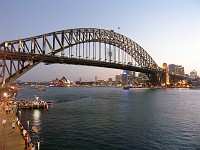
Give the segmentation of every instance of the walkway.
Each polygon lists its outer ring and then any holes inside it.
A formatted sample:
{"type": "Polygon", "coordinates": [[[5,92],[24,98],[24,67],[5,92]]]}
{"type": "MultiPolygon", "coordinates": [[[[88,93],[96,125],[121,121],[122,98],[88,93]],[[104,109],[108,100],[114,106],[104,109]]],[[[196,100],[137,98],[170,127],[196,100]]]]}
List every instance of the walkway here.
{"type": "Polygon", "coordinates": [[[18,126],[16,124],[14,131],[12,128],[12,123],[14,119],[13,113],[7,114],[1,108],[0,110],[0,124],[1,122],[0,129],[0,150],[24,150],[25,145],[24,140],[20,132],[20,130],[18,126]],[[6,126],[7,127],[3,128],[2,123],[2,121],[5,116],[7,123],[6,121],[6,126]]]}

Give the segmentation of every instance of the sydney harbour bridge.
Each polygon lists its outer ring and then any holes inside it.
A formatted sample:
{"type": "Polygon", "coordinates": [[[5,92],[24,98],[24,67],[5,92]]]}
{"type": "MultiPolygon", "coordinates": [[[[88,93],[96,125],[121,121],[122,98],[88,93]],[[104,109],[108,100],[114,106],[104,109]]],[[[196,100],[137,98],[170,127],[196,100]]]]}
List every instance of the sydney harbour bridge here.
{"type": "Polygon", "coordinates": [[[127,37],[112,30],[99,29],[95,28],[79,28],[75,29],[70,29],[53,32],[31,37],[27,38],[9,41],[6,41],[0,44],[0,86],[6,86],[10,84],[25,73],[40,63],[51,64],[57,63],[64,64],[84,65],[111,68],[134,71],[139,72],[145,73],[148,77],[152,85],[160,85],[166,82],[166,71],[159,67],[150,55],[138,44],[131,39],[127,37]]]}

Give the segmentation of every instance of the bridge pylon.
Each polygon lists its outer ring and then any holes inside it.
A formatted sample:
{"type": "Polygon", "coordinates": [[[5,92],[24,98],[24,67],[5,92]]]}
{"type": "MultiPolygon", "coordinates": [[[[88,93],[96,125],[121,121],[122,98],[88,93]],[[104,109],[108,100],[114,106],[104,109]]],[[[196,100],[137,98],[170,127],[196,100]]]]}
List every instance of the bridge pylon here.
{"type": "Polygon", "coordinates": [[[161,79],[161,83],[166,86],[167,85],[171,84],[170,83],[169,76],[169,71],[167,63],[163,63],[162,70],[163,68],[163,73],[161,79]]]}

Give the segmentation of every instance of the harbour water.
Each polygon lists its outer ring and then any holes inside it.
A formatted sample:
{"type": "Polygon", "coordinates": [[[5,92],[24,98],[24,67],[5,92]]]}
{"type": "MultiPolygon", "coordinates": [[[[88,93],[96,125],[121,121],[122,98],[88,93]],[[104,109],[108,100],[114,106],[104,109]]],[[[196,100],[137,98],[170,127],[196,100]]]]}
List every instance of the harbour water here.
{"type": "Polygon", "coordinates": [[[49,87],[43,92],[39,92],[29,87],[18,92],[17,99],[31,100],[34,99],[34,95],[38,95],[42,99],[46,101],[53,100],[54,104],[48,110],[44,109],[24,110],[23,109],[19,117],[23,123],[25,128],[28,128],[33,137],[37,136],[30,130],[33,125],[38,127],[39,131],[39,136],[44,139],[41,145],[41,150],[67,150],[65,149],[74,150],[127,150],[140,149],[144,150],[167,149],[200,149],[200,90],[182,89],[161,89],[157,90],[143,89],[137,89],[123,90],[122,88],[106,87],[94,87],[90,88],[84,87],[49,87]],[[27,120],[29,120],[29,127],[28,127],[27,120]]]}

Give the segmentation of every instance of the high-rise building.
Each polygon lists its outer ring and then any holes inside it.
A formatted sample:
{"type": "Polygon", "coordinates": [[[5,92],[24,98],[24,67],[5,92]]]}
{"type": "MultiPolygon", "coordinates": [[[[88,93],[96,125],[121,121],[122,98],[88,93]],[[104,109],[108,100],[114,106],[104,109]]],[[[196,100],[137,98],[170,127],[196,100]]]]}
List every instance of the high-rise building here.
{"type": "Polygon", "coordinates": [[[185,74],[184,69],[184,67],[180,65],[176,66],[175,70],[176,74],[180,75],[184,75],[185,74]]]}
{"type": "Polygon", "coordinates": [[[135,71],[129,71],[128,78],[128,82],[130,83],[134,83],[135,77],[135,71]]]}
{"type": "Polygon", "coordinates": [[[170,74],[175,74],[175,69],[176,65],[174,64],[170,64],[169,63],[168,68],[170,74]]]}
{"type": "Polygon", "coordinates": [[[169,73],[172,74],[184,75],[185,74],[184,69],[184,67],[180,65],[170,64],[168,65],[169,71],[169,73]]]}
{"type": "Polygon", "coordinates": [[[128,84],[128,80],[129,70],[124,70],[122,76],[122,84],[124,85],[128,84]]]}

